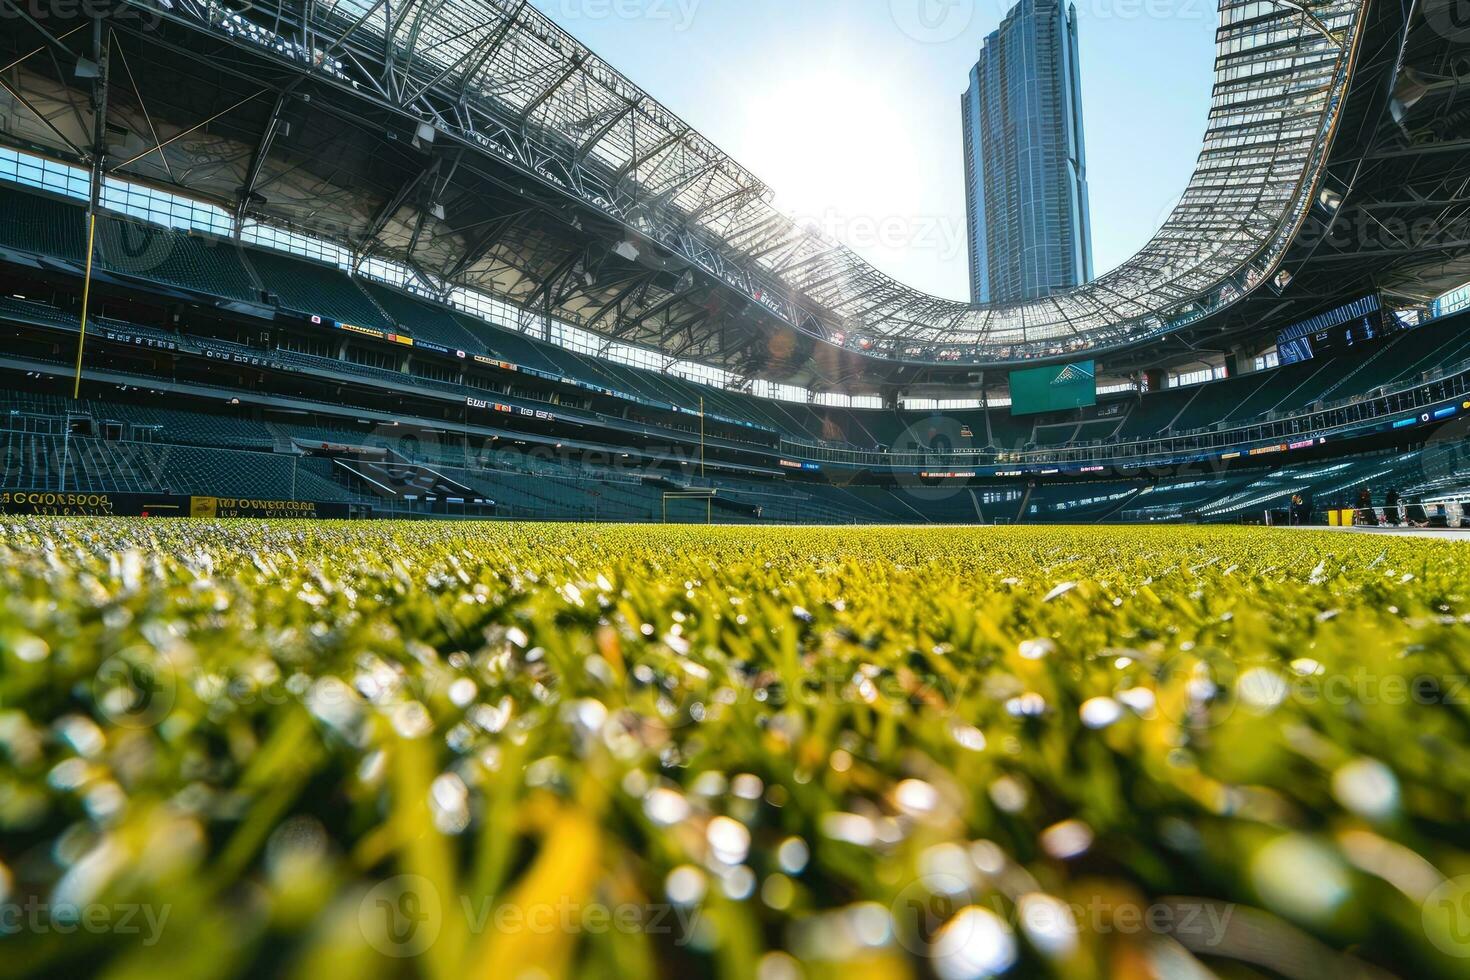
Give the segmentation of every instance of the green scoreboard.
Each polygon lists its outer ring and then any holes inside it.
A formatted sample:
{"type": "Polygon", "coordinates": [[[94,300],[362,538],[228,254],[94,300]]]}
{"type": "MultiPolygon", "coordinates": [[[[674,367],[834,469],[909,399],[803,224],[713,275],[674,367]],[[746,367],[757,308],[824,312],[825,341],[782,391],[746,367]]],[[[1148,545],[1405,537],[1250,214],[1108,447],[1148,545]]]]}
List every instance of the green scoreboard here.
{"type": "Polygon", "coordinates": [[[1014,372],[1010,374],[1011,409],[1013,417],[1093,406],[1097,401],[1095,361],[1086,361],[1014,372]]]}

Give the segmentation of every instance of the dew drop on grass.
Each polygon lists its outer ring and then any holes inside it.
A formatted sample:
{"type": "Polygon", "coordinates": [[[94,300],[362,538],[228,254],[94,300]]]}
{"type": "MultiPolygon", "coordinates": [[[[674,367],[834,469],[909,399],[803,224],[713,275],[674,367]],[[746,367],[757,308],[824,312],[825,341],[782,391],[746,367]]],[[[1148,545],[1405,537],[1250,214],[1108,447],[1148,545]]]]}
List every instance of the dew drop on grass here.
{"type": "Polygon", "coordinates": [[[1239,678],[1236,686],[1237,694],[1244,704],[1261,711],[1270,711],[1280,706],[1286,699],[1290,692],[1286,681],[1280,674],[1270,668],[1258,667],[1248,671],[1239,678]]]}
{"type": "Polygon", "coordinates": [[[967,893],[974,882],[975,876],[972,872],[973,867],[965,850],[958,843],[946,842],[926,848],[919,856],[916,866],[926,886],[932,893],[954,895],[967,893]]]}
{"type": "Polygon", "coordinates": [[[473,702],[478,693],[478,689],[475,683],[468,678],[458,678],[450,685],[448,693],[450,701],[457,707],[464,708],[473,702]]]}
{"type": "Polygon", "coordinates": [[[1069,957],[1077,950],[1079,943],[1079,928],[1075,917],[1068,904],[1053,896],[1037,892],[1021,896],[1017,904],[1017,918],[1028,941],[1042,955],[1055,960],[1062,960],[1069,957]]]}
{"type": "Polygon", "coordinates": [[[727,816],[718,816],[711,820],[706,830],[706,839],[711,849],[713,856],[723,864],[732,866],[742,864],[750,852],[751,838],[749,830],[741,823],[727,816]]]}
{"type": "Polygon", "coordinates": [[[805,869],[810,857],[810,851],[805,841],[799,837],[789,837],[780,844],[777,853],[778,861],[783,871],[791,875],[800,875],[805,869]]]}
{"type": "Polygon", "coordinates": [[[1154,691],[1148,688],[1139,687],[1125,690],[1118,692],[1116,699],[1140,716],[1146,716],[1152,713],[1156,705],[1157,697],[1154,691]]]}
{"type": "Polygon", "coordinates": [[[584,737],[594,736],[600,732],[608,720],[609,714],[606,706],[600,701],[590,698],[583,698],[566,705],[562,710],[562,718],[580,735],[584,737]]]}
{"type": "Polygon", "coordinates": [[[908,779],[899,783],[894,789],[894,802],[901,811],[911,816],[926,816],[938,809],[940,802],[939,792],[929,783],[915,779],[908,779]]]}
{"type": "Polygon", "coordinates": [[[823,835],[831,839],[861,847],[871,847],[877,840],[877,830],[872,820],[864,815],[844,812],[830,812],[822,815],[820,825],[823,835]]]}
{"type": "Polygon", "coordinates": [[[761,897],[764,904],[777,911],[784,911],[789,908],[795,897],[795,889],[791,879],[784,874],[776,873],[767,877],[761,888],[761,897]]]}
{"type": "Polygon", "coordinates": [[[757,968],[756,980],[803,980],[805,975],[798,960],[785,952],[769,952],[762,957],[757,968]]]}
{"type": "Polygon", "coordinates": [[[60,720],[57,725],[57,730],[62,740],[72,748],[79,756],[89,759],[96,758],[105,746],[105,738],[100,728],[89,718],[79,715],[69,715],[60,720]]]}
{"type": "Polygon", "coordinates": [[[1014,815],[1024,810],[1029,801],[1029,792],[1019,780],[1010,776],[1003,776],[993,782],[988,791],[992,801],[1000,811],[1014,815]]]}
{"type": "Polygon", "coordinates": [[[83,799],[84,806],[91,818],[99,824],[106,824],[121,813],[126,805],[127,798],[122,789],[116,782],[105,780],[91,787],[83,799]]]}
{"type": "Polygon", "coordinates": [[[711,799],[722,795],[727,791],[729,784],[727,779],[723,773],[716,771],[706,771],[697,776],[688,788],[693,795],[711,799]]]}
{"type": "Polygon", "coordinates": [[[1005,921],[988,909],[978,906],[968,906],[958,911],[934,936],[929,955],[935,974],[942,980],[985,980],[1008,971],[1017,961],[1017,945],[1012,931],[1005,921]]]}
{"type": "Polygon", "coordinates": [[[692,865],[682,865],[670,871],[665,880],[665,892],[670,901],[677,905],[684,906],[696,905],[703,900],[707,889],[707,880],[703,871],[692,865]]]}
{"type": "Polygon", "coordinates": [[[14,641],[13,650],[17,658],[26,663],[38,663],[48,657],[50,653],[50,648],[44,641],[35,636],[25,635],[14,641]]]}
{"type": "Polygon", "coordinates": [[[433,720],[426,708],[417,701],[404,703],[393,708],[391,717],[393,727],[400,737],[407,739],[418,739],[426,737],[434,728],[433,720]]]}
{"type": "Polygon", "coordinates": [[[759,799],[764,791],[763,781],[756,775],[748,773],[743,773],[736,776],[731,784],[734,795],[741,799],[753,801],[759,799]]]}
{"type": "Polygon", "coordinates": [[[1036,718],[1046,713],[1047,705],[1045,700],[1039,693],[1030,692],[1008,700],[1005,706],[1008,713],[1017,718],[1036,718]]]}
{"type": "Polygon", "coordinates": [[[1333,795],[1346,809],[1367,820],[1380,821],[1392,817],[1399,809],[1400,793],[1399,782],[1391,769],[1377,760],[1364,758],[1348,763],[1337,770],[1332,777],[1333,795]]]}
{"type": "Polygon", "coordinates": [[[1326,923],[1351,894],[1351,883],[1348,873],[1334,852],[1321,842],[1301,834],[1288,834],[1271,842],[1259,850],[1251,863],[1251,872],[1256,891],[1270,908],[1291,918],[1326,923]]]}
{"type": "Polygon", "coordinates": [[[736,901],[744,901],[753,895],[757,881],[755,874],[748,866],[740,865],[729,870],[722,878],[721,884],[724,894],[730,899],[736,901]]]}
{"type": "Polygon", "coordinates": [[[1121,720],[1123,713],[1122,708],[1117,701],[1107,697],[1098,697],[1086,701],[1079,709],[1080,718],[1086,727],[1093,730],[1106,729],[1121,720]]]}
{"type": "Polygon", "coordinates": [[[1019,645],[1019,654],[1023,659],[1035,661],[1044,659],[1049,656],[1054,655],[1057,651],[1057,644],[1049,638],[1038,638],[1025,640],[1019,645]]]}
{"type": "Polygon", "coordinates": [[[435,825],[440,832],[451,835],[461,834],[469,826],[469,791],[459,776],[453,773],[445,773],[437,777],[431,786],[430,799],[435,825]]]}
{"type": "Polygon", "coordinates": [[[670,826],[686,819],[690,814],[690,807],[684,797],[675,791],[664,787],[656,787],[645,796],[643,804],[645,813],[651,821],[661,826],[670,826]]]}
{"type": "Polygon", "coordinates": [[[977,752],[983,751],[987,745],[986,735],[979,729],[974,726],[956,723],[951,728],[951,734],[956,743],[967,750],[977,752]]]}
{"type": "Polygon", "coordinates": [[[1060,860],[1069,860],[1085,854],[1093,845],[1094,835],[1089,825],[1077,820],[1068,820],[1054,825],[1043,831],[1040,836],[1040,842],[1044,851],[1053,858],[1060,860]]]}

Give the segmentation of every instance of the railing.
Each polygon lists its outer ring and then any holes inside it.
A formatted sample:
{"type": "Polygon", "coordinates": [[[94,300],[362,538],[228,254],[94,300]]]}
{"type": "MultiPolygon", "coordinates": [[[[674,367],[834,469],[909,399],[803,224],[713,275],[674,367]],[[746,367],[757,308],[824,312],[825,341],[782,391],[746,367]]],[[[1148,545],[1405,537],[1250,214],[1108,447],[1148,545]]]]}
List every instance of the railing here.
{"type": "MultiPolygon", "coordinates": [[[[1215,449],[1229,449],[1254,442],[1287,441],[1328,436],[1391,416],[1470,396],[1470,358],[1424,373],[1419,380],[1376,389],[1372,392],[1243,425],[1198,429],[1172,435],[1120,442],[1095,441],[1048,449],[1018,451],[956,450],[944,453],[893,453],[833,447],[811,440],[783,439],[778,448],[711,437],[708,445],[743,451],[779,452],[797,459],[885,469],[967,467],[982,465],[1020,466],[1080,463],[1092,465],[1139,466],[1215,449]]],[[[266,354],[226,341],[170,334],[119,321],[100,319],[99,327],[174,345],[174,350],[203,352],[205,347],[250,353],[272,359],[286,370],[333,371],[376,379],[401,390],[405,379],[401,374],[346,361],[278,350],[266,354]]],[[[556,413],[578,421],[601,423],[631,434],[682,433],[688,442],[693,432],[658,423],[651,424],[558,406],[556,413]]],[[[459,398],[487,392],[467,386],[414,378],[412,386],[426,392],[443,392],[459,398]]],[[[493,395],[516,402],[516,396],[494,391],[493,395]]],[[[532,404],[545,404],[527,397],[532,404]]]]}
{"type": "Polygon", "coordinates": [[[1192,453],[1278,439],[1330,436],[1372,421],[1435,405],[1470,394],[1470,359],[1431,373],[1437,376],[1325,404],[1311,406],[1293,413],[1272,413],[1265,421],[1190,430],[1162,438],[1137,439],[1125,442],[1092,441],[1055,449],[1000,451],[985,449],[955,450],[943,453],[887,452],[839,448],[804,440],[782,439],[783,452],[801,459],[879,468],[926,468],[981,465],[1110,464],[1139,464],[1192,453]]]}

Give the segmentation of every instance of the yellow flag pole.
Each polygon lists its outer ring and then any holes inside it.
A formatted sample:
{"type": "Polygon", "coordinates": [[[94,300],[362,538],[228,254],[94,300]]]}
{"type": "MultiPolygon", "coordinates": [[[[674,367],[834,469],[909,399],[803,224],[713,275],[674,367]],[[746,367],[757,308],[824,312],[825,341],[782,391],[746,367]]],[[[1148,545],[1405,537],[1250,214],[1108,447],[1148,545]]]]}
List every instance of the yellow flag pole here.
{"type": "Polygon", "coordinates": [[[89,211],[88,239],[86,265],[80,322],[80,333],[76,361],[73,400],[79,400],[81,378],[88,317],[95,245],[95,234],[97,218],[95,210],[89,211]]]}

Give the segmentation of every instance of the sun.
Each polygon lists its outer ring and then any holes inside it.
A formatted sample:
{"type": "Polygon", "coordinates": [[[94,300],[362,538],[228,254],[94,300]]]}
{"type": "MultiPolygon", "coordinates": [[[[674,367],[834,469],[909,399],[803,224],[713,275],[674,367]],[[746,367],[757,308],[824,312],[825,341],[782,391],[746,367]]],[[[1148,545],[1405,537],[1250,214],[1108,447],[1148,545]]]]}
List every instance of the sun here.
{"type": "Polygon", "coordinates": [[[835,211],[845,216],[875,218],[874,191],[892,176],[916,173],[917,158],[911,140],[885,138],[882,134],[899,134],[904,130],[904,113],[881,82],[882,73],[861,74],[850,64],[833,62],[823,65],[808,65],[762,86],[742,137],[742,155],[750,155],[755,172],[763,181],[779,189],[778,206],[789,213],[815,220],[835,211]]]}

